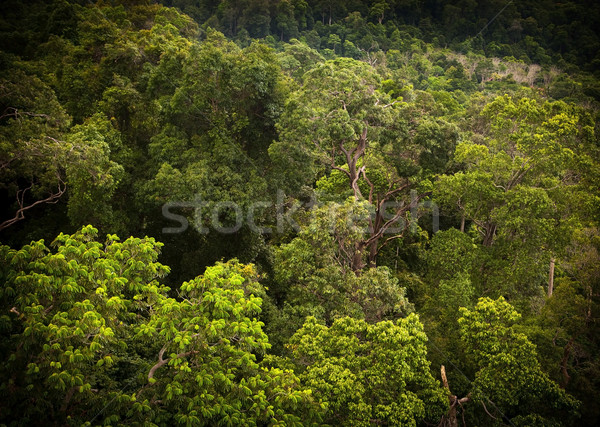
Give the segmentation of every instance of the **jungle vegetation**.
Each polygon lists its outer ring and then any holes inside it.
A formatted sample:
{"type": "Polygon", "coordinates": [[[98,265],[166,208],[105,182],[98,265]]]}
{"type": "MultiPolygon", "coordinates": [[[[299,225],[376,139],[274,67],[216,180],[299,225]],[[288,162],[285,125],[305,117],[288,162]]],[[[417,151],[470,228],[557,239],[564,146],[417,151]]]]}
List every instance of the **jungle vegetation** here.
{"type": "Polygon", "coordinates": [[[600,424],[600,37],[600,10],[593,1],[349,0],[64,0],[6,1],[0,4],[0,410],[0,425],[227,425],[578,426],[600,424]]]}

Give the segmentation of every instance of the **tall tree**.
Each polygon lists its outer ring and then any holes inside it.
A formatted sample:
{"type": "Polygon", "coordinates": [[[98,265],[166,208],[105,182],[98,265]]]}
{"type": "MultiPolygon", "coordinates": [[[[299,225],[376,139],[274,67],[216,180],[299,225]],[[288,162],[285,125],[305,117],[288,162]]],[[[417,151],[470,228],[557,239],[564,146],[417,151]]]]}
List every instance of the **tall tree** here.
{"type": "Polygon", "coordinates": [[[387,267],[366,268],[358,273],[353,270],[353,252],[357,241],[364,239],[370,214],[368,202],[357,202],[351,197],[342,204],[330,203],[312,210],[308,222],[303,224],[296,238],[276,250],[273,264],[274,280],[273,289],[283,303],[282,308],[271,314],[268,330],[285,342],[300,327],[307,315],[329,324],[339,317],[349,316],[372,323],[380,321],[397,319],[412,311],[412,306],[405,297],[405,290],[387,267]]]}
{"type": "Polygon", "coordinates": [[[402,220],[407,220],[409,211],[416,208],[419,202],[426,194],[416,195],[409,199],[409,190],[412,185],[409,172],[411,164],[418,162],[418,153],[406,147],[405,128],[398,111],[389,96],[379,91],[380,78],[369,65],[352,59],[342,58],[333,61],[329,61],[304,74],[302,87],[290,97],[279,123],[280,141],[273,144],[269,150],[271,157],[286,167],[283,173],[290,188],[297,188],[314,180],[317,170],[327,169],[345,177],[347,187],[357,200],[365,200],[374,207],[374,213],[370,221],[370,234],[356,243],[352,251],[353,257],[352,269],[357,272],[367,265],[375,267],[377,255],[382,245],[391,239],[400,237],[401,233],[387,233],[402,220]]]}
{"type": "Polygon", "coordinates": [[[320,324],[313,318],[308,318],[306,322],[290,341],[291,361],[298,369],[300,378],[312,389],[315,395],[327,402],[329,410],[327,421],[332,424],[357,425],[387,424],[394,425],[417,425],[422,422],[437,422],[447,407],[446,398],[440,384],[432,377],[426,357],[426,336],[417,315],[412,314],[404,319],[369,324],[364,321],[347,317],[337,319],[330,327],[320,324]]]}
{"type": "Polygon", "coordinates": [[[271,346],[258,318],[265,291],[258,282],[255,267],[232,262],[209,267],[203,275],[181,285],[178,298],[168,297],[169,289],[159,282],[170,270],[156,261],[162,245],[151,238],[130,238],[121,243],[117,235],[108,235],[104,243],[97,241],[97,229],[88,225],[73,235],[60,234],[49,249],[41,240],[16,250],[0,246],[0,288],[2,368],[0,390],[8,395],[0,405],[0,421],[26,425],[44,419],[47,424],[61,425],[91,422],[136,424],[140,423],[231,424],[293,424],[318,422],[322,409],[290,370],[260,367],[256,359],[271,346]]]}
{"type": "Polygon", "coordinates": [[[533,420],[538,416],[553,418],[557,409],[566,411],[573,417],[580,403],[553,382],[543,370],[538,360],[536,348],[525,334],[519,332],[513,324],[521,318],[517,311],[502,297],[496,300],[481,298],[473,310],[461,308],[462,317],[458,321],[462,340],[477,369],[471,392],[473,400],[482,404],[486,412],[493,417],[511,418],[518,417],[519,422],[524,422],[522,418],[533,420]]]}
{"type": "Polygon", "coordinates": [[[0,143],[2,148],[0,152],[0,185],[4,193],[3,211],[0,220],[1,231],[24,219],[27,212],[36,206],[51,203],[56,203],[66,192],[67,179],[64,167],[70,156],[69,149],[62,141],[70,123],[70,119],[58,101],[54,92],[36,76],[27,73],[17,67],[11,67],[0,80],[0,143]]]}
{"type": "Polygon", "coordinates": [[[506,95],[497,98],[487,104],[481,113],[481,133],[473,135],[472,141],[464,141],[457,147],[455,160],[464,164],[464,169],[452,175],[441,175],[437,185],[437,200],[450,209],[457,209],[460,216],[471,222],[473,230],[477,232],[484,249],[482,262],[485,273],[481,274],[482,292],[503,292],[507,295],[535,294],[539,283],[536,277],[543,273],[546,278],[551,260],[563,253],[572,233],[587,214],[573,207],[579,205],[583,207],[587,203],[575,202],[581,198],[580,186],[585,182],[580,166],[591,161],[585,147],[589,147],[593,137],[593,129],[586,114],[561,102],[546,102],[527,97],[513,97],[506,95]]]}

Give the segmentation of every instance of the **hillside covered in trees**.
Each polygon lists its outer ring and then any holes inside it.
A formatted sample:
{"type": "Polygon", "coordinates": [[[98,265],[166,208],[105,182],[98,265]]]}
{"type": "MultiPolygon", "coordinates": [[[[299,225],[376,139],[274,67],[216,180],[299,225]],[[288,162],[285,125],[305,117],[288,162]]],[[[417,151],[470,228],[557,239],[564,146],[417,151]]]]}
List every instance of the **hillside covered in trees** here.
{"type": "Polygon", "coordinates": [[[600,424],[600,35],[600,9],[593,1],[277,0],[6,1],[0,3],[0,388],[0,425],[186,425],[591,426],[600,424]]]}

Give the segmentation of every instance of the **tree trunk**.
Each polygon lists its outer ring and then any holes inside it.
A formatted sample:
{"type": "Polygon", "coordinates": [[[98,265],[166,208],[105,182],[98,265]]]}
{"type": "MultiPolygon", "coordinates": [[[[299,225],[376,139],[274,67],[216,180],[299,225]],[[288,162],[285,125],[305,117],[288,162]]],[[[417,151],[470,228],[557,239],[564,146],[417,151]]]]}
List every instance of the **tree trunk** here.
{"type": "Polygon", "coordinates": [[[458,423],[456,411],[456,406],[455,402],[456,400],[456,396],[452,395],[449,388],[449,384],[447,379],[444,364],[441,367],[441,375],[444,386],[448,392],[449,396],[448,395],[450,405],[450,409],[448,413],[444,417],[442,421],[443,425],[450,427],[458,427],[458,423]]]}
{"type": "MultiPolygon", "coordinates": [[[[446,389],[448,393],[448,397],[450,405],[448,413],[443,416],[439,425],[441,427],[458,427],[457,406],[462,406],[462,404],[467,402],[471,399],[470,393],[466,396],[460,399],[456,395],[452,395],[446,375],[445,368],[443,364],[441,367],[441,375],[443,384],[446,389]]],[[[463,414],[463,424],[464,422],[464,412],[463,414]]]]}
{"type": "Polygon", "coordinates": [[[553,256],[550,261],[549,277],[548,282],[548,297],[551,297],[553,293],[554,277],[555,263],[555,259],[553,256]]]}
{"type": "Polygon", "coordinates": [[[465,215],[463,214],[461,218],[461,220],[460,231],[464,233],[465,227],[465,215]]]}
{"type": "Polygon", "coordinates": [[[496,225],[494,224],[488,224],[488,225],[485,231],[485,234],[483,242],[483,246],[489,247],[492,246],[493,240],[495,236],[496,230],[496,225]]]}
{"type": "Polygon", "coordinates": [[[571,378],[569,374],[568,375],[567,365],[571,352],[574,340],[574,338],[571,338],[565,347],[561,361],[561,372],[563,377],[562,384],[561,383],[562,388],[566,388],[571,378]]]}
{"type": "MultiPolygon", "coordinates": [[[[368,260],[370,268],[376,268],[376,260],[378,253],[379,237],[370,243],[369,249],[369,253],[368,260]]],[[[385,222],[383,216],[383,214],[378,208],[375,213],[375,217],[373,222],[372,227],[371,235],[377,235],[385,222]]]]}

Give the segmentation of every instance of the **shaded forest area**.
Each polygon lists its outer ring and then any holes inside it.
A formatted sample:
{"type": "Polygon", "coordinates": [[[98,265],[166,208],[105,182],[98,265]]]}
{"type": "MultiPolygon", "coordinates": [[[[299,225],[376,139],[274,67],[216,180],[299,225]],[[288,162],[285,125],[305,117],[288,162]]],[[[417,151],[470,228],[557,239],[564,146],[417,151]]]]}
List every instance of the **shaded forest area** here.
{"type": "Polygon", "coordinates": [[[592,2],[508,1],[320,0],[42,1],[8,1],[0,3],[0,359],[0,425],[407,425],[580,426],[600,423],[600,140],[598,136],[600,89],[600,9],[592,2]]]}

